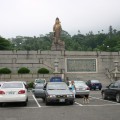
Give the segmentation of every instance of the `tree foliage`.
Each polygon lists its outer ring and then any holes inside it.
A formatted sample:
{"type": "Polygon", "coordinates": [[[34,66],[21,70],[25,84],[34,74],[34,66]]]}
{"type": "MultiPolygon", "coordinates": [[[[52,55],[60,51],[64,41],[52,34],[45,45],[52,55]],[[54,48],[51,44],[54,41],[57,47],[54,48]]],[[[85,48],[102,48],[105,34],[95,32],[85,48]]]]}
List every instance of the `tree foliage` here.
{"type": "Polygon", "coordinates": [[[45,68],[40,68],[38,71],[39,74],[49,74],[49,70],[45,68]]]}
{"type": "MultiPolygon", "coordinates": [[[[61,34],[61,41],[62,39],[65,43],[65,49],[71,51],[97,51],[95,50],[102,51],[120,51],[120,31],[118,31],[111,26],[109,26],[108,33],[104,33],[104,30],[99,31],[97,32],[99,33],[95,34],[91,31],[85,35],[80,33],[80,30],[78,30],[78,33],[72,36],[66,31],[63,30],[61,34]]],[[[53,32],[51,32],[45,35],[40,35],[39,37],[33,36],[35,37],[29,37],[17,36],[17,37],[12,39],[11,42],[13,46],[11,49],[20,50],[50,50],[51,48],[53,37],[53,32]]]]}
{"type": "Polygon", "coordinates": [[[11,72],[11,70],[5,67],[6,68],[0,68],[0,74],[10,74],[11,72]]]}
{"type": "Polygon", "coordinates": [[[0,50],[10,50],[11,49],[11,45],[10,41],[9,41],[4,38],[0,36],[0,50]]]}
{"type": "Polygon", "coordinates": [[[25,67],[22,67],[18,70],[18,74],[26,74],[30,73],[30,70],[29,69],[25,67]]]}

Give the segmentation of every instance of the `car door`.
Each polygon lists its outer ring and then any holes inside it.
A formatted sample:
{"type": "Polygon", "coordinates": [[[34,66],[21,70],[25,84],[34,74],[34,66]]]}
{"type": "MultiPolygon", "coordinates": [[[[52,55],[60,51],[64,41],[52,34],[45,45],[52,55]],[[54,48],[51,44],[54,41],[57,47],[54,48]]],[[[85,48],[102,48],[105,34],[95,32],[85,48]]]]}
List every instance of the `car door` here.
{"type": "Polygon", "coordinates": [[[112,95],[112,91],[114,87],[114,83],[111,83],[107,88],[105,91],[106,96],[111,97],[112,95]]]}
{"type": "Polygon", "coordinates": [[[117,92],[119,88],[119,84],[116,82],[115,82],[112,89],[111,93],[111,97],[114,98],[116,97],[117,92]]]}
{"type": "Polygon", "coordinates": [[[89,80],[85,83],[90,87],[91,87],[90,84],[90,80],[89,80]]]}
{"type": "Polygon", "coordinates": [[[116,90],[118,86],[116,83],[111,83],[106,91],[106,95],[111,98],[114,98],[116,94],[117,91],[116,90]]]}

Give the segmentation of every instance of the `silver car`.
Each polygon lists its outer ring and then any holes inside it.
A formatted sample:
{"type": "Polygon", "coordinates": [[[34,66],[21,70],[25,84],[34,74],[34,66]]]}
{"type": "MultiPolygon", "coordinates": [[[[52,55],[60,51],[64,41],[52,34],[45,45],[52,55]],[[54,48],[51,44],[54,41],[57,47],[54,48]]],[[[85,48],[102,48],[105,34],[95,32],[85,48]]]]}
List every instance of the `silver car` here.
{"type": "MultiPolygon", "coordinates": [[[[76,88],[76,92],[75,95],[78,96],[83,96],[91,94],[90,93],[90,89],[86,84],[84,81],[74,81],[74,84],[76,88]]],[[[71,85],[71,81],[69,81],[69,89],[71,85]]]]}
{"type": "Polygon", "coordinates": [[[33,86],[35,87],[37,83],[38,84],[46,84],[46,80],[44,79],[35,79],[33,86]]]}
{"type": "MultiPolygon", "coordinates": [[[[74,102],[74,95],[73,94],[69,89],[66,83],[64,82],[48,82],[46,86],[46,88],[44,88],[45,92],[44,90],[45,97],[44,97],[46,105],[48,105],[50,103],[56,102],[60,102],[61,104],[61,102],[73,104],[74,102]]],[[[42,97],[43,97],[42,93],[41,96],[42,97]]]]}
{"type": "Polygon", "coordinates": [[[40,97],[44,100],[45,97],[44,90],[43,90],[45,85],[43,84],[36,84],[34,88],[33,90],[32,88],[32,91],[34,95],[36,98],[40,97]]]}

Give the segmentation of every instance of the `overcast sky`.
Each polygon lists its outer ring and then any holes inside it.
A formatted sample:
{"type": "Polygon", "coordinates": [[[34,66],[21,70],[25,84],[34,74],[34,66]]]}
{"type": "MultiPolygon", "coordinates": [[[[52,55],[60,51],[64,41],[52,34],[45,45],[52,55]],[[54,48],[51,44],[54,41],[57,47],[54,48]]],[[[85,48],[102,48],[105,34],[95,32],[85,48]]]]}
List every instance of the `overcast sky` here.
{"type": "Polygon", "coordinates": [[[81,34],[85,34],[89,32],[89,31],[93,31],[93,33],[97,33],[99,31],[104,30],[104,32],[108,32],[108,29],[111,24],[114,29],[120,30],[120,0],[0,0],[0,34],[2,37],[9,38],[14,37],[19,35],[24,36],[38,36],[41,34],[45,35],[53,30],[53,25],[57,16],[60,20],[61,21],[62,29],[66,31],[70,34],[72,35],[77,34],[78,30],[80,30],[81,34]]]}

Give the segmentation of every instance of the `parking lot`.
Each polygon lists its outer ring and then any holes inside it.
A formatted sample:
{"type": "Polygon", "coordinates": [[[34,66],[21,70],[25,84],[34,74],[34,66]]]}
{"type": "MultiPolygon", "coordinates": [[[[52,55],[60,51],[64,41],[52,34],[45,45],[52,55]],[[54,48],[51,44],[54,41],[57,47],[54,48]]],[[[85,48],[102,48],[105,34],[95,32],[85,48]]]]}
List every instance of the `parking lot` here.
{"type": "Polygon", "coordinates": [[[38,98],[35,98],[31,91],[28,92],[29,98],[28,104],[25,108],[21,105],[16,103],[17,104],[5,104],[5,106],[4,107],[0,107],[0,120],[40,120],[48,120],[46,119],[53,120],[61,120],[61,116],[62,118],[62,120],[70,120],[74,119],[75,120],[83,119],[96,120],[99,116],[99,120],[110,120],[117,119],[118,115],[119,117],[120,104],[115,102],[116,101],[109,100],[111,101],[105,100],[104,101],[101,97],[100,91],[91,91],[90,94],[90,102],[89,104],[85,103],[84,105],[82,98],[76,98],[75,101],[74,105],[72,105],[61,103],[50,104],[49,106],[46,106],[42,99],[38,98]]]}

